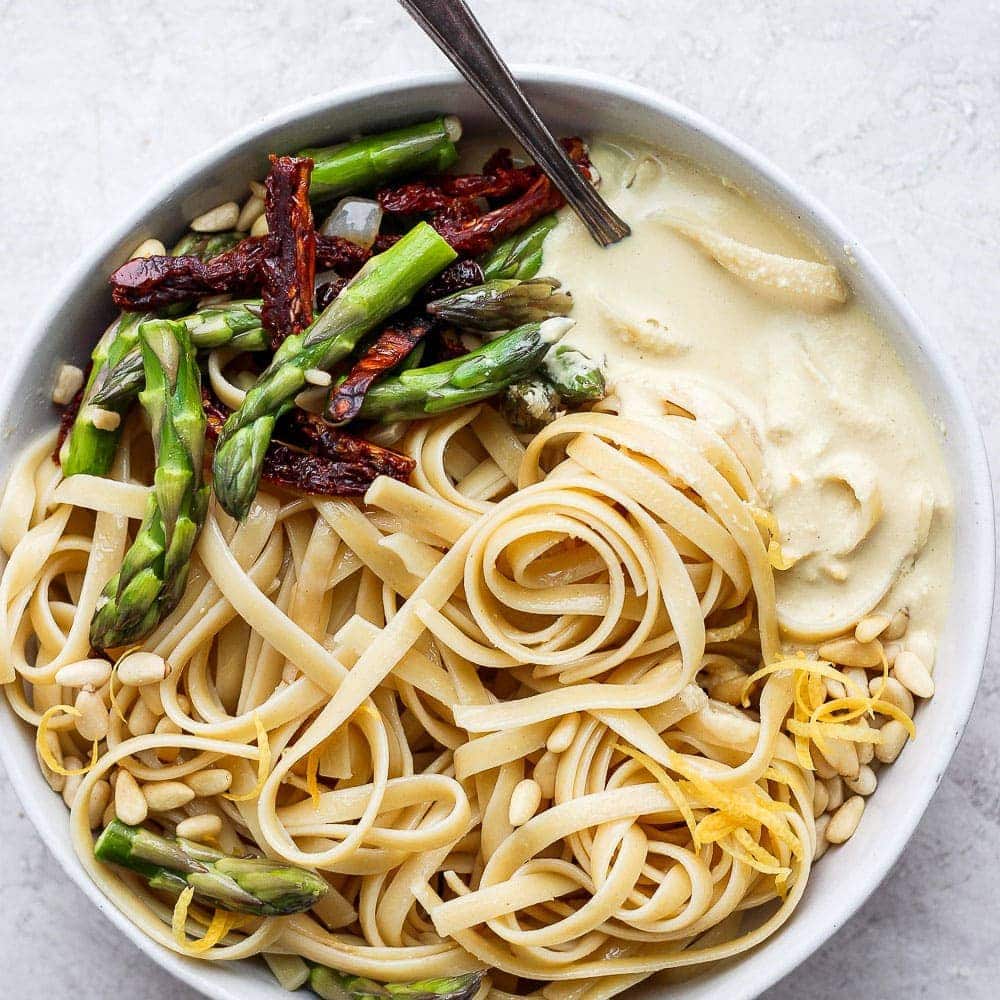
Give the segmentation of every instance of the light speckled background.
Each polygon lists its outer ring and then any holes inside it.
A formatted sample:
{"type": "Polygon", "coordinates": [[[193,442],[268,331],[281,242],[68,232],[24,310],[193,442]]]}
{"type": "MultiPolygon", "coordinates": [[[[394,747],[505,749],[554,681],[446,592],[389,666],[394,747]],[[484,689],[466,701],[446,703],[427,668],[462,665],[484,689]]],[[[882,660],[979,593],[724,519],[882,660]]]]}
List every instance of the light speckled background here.
{"type": "MultiPolygon", "coordinates": [[[[671,95],[710,116],[765,152],[827,203],[874,252],[949,352],[971,394],[992,454],[1000,447],[1000,407],[997,403],[1000,199],[1000,4],[983,0],[843,0],[836,4],[812,0],[473,0],[486,26],[511,61],[558,63],[609,72],[671,95]]],[[[4,107],[0,163],[0,347],[15,343],[32,311],[81,249],[128,209],[161,175],[256,116],[333,87],[398,72],[442,68],[443,60],[391,0],[262,2],[0,0],[0,86],[4,107]]],[[[1000,976],[1000,674],[993,654],[969,731],[904,859],[868,905],[809,963],[767,994],[769,1000],[850,996],[995,997],[1000,976]]],[[[65,995],[88,1000],[124,995],[139,1000],[194,1000],[195,994],[173,981],[112,930],[41,849],[11,790],[0,781],[0,888],[0,993],[15,1000],[65,995]]]]}

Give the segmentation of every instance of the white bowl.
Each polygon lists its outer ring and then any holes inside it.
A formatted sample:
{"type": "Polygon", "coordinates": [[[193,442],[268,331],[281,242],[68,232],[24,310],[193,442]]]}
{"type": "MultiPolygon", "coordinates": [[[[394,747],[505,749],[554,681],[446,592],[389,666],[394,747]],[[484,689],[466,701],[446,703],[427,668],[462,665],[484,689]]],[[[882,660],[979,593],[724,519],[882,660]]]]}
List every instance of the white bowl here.
{"type": "MultiPolygon", "coordinates": [[[[994,577],[994,535],[992,501],[985,449],[969,403],[942,351],[873,260],[832,215],[760,155],[713,124],[672,101],[620,81],[583,72],[527,68],[517,74],[545,118],[558,134],[605,132],[634,135],[687,156],[726,177],[788,217],[823,247],[885,330],[943,432],[950,472],[956,487],[956,538],[951,609],[938,651],[938,694],[918,712],[919,737],[881,777],[858,834],[847,844],[828,853],[815,870],[802,903],[785,927],[757,950],[678,988],[647,986],[636,996],[739,1000],[755,996],[798,965],[845,923],[878,885],[904,849],[943,774],[970,714],[986,651],[994,577]]],[[[257,123],[195,159],[153,191],[148,199],[80,261],[6,368],[0,391],[0,467],[6,467],[19,448],[54,419],[48,395],[54,368],[65,358],[81,361],[113,312],[106,277],[145,236],[178,236],[188,220],[213,205],[243,195],[248,180],[264,176],[270,151],[288,151],[423,118],[440,111],[457,112],[471,131],[493,130],[495,121],[469,87],[450,74],[371,84],[311,100],[257,123]]],[[[150,942],[98,892],[78,864],[70,844],[66,809],[38,772],[31,733],[0,699],[5,716],[0,747],[9,776],[28,814],[61,865],[102,911],[148,955],[187,984],[218,1000],[277,1000],[285,995],[260,963],[206,963],[185,959],[150,942]]]]}

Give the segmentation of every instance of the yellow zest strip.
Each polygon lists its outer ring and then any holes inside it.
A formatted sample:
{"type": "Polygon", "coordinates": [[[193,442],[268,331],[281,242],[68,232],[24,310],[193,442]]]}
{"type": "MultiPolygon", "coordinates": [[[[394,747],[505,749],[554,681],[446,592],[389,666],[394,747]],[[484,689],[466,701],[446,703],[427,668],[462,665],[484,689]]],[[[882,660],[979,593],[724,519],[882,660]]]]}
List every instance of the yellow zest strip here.
{"type": "Polygon", "coordinates": [[[73,706],[65,705],[56,705],[45,711],[41,717],[36,734],[36,749],[40,758],[51,771],[62,776],[73,776],[85,774],[93,768],[98,759],[98,741],[92,743],[91,758],[88,764],[78,769],[66,769],[55,756],[47,741],[49,723],[54,716],[60,713],[64,713],[73,717],[80,717],[82,713],[73,706]]]}
{"type": "Polygon", "coordinates": [[[747,505],[755,523],[766,531],[768,536],[767,554],[770,565],[776,570],[783,571],[793,568],[798,559],[784,555],[780,542],[780,531],[776,516],[771,512],[752,505],[747,505]]]}
{"type": "Polygon", "coordinates": [[[852,742],[878,745],[882,742],[881,735],[877,730],[854,725],[816,721],[812,721],[804,723],[794,719],[789,719],[787,724],[791,732],[805,736],[811,739],[819,745],[822,751],[822,743],[829,739],[839,739],[852,742]]]}
{"type": "Polygon", "coordinates": [[[701,846],[697,830],[698,824],[693,812],[676,781],[671,777],[661,765],[643,752],[633,747],[618,743],[614,748],[643,765],[664,789],[677,807],[691,832],[694,849],[697,853],[701,846]]]}
{"type": "Polygon", "coordinates": [[[318,779],[318,768],[322,749],[322,745],[315,748],[308,754],[306,764],[306,783],[308,792],[312,800],[314,809],[319,809],[320,805],[320,795],[318,779]]]}
{"type": "Polygon", "coordinates": [[[186,936],[186,926],[189,907],[194,895],[194,889],[189,887],[184,889],[178,898],[173,911],[171,925],[173,937],[178,946],[184,953],[195,955],[205,953],[220,942],[234,929],[242,924],[240,915],[216,909],[204,935],[200,939],[192,940],[186,936]]]}
{"type": "Polygon", "coordinates": [[[267,730],[264,726],[258,714],[254,713],[254,721],[259,754],[258,759],[257,780],[254,788],[248,792],[240,795],[226,794],[223,797],[235,802],[248,801],[258,797],[271,770],[271,755],[267,730]]]}
{"type": "Polygon", "coordinates": [[[111,705],[123,724],[127,725],[127,720],[122,711],[116,697],[115,688],[115,681],[119,666],[123,660],[134,652],[142,649],[142,644],[137,644],[127,648],[118,656],[113,665],[109,681],[109,694],[111,705]]]}

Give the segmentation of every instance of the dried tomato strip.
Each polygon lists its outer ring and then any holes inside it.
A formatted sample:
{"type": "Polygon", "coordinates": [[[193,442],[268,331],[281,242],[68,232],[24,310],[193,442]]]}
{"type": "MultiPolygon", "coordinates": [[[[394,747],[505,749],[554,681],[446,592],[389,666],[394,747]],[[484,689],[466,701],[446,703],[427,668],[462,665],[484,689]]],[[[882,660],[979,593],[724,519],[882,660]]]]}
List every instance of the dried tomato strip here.
{"type": "MultiPolygon", "coordinates": [[[[272,440],[265,455],[262,472],[262,480],[295,493],[324,496],[362,496],[376,478],[384,474],[403,481],[409,478],[416,464],[412,459],[330,427],[315,416],[296,409],[280,426],[279,433],[293,441],[272,440]]],[[[216,441],[229,412],[207,388],[203,388],[203,402],[207,420],[207,437],[216,441]]]]}
{"type": "Polygon", "coordinates": [[[260,266],[262,301],[261,319],[263,327],[269,334],[272,348],[276,349],[289,336],[305,329],[312,322],[316,255],[316,236],[309,199],[309,184],[313,163],[312,159],[271,155],[271,168],[265,181],[265,211],[268,227],[267,249],[260,266]]]}
{"type": "Polygon", "coordinates": [[[344,424],[355,418],[362,405],[366,393],[375,380],[392,369],[408,356],[433,326],[433,322],[428,316],[411,316],[396,321],[386,326],[371,346],[354,365],[344,380],[332,391],[324,414],[327,420],[335,424],[344,424]]]}

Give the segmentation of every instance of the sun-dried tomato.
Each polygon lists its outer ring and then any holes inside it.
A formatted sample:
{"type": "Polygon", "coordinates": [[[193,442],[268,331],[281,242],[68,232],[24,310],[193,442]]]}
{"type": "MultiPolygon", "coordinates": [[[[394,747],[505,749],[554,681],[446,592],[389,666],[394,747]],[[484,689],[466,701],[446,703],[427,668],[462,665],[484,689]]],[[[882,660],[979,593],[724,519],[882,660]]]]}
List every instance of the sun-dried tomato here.
{"type": "Polygon", "coordinates": [[[476,261],[468,259],[456,260],[423,288],[420,296],[427,302],[479,284],[483,283],[484,279],[482,268],[476,261]]]}
{"type": "MultiPolygon", "coordinates": [[[[272,440],[265,454],[261,479],[295,493],[322,496],[362,496],[377,477],[384,475],[406,481],[416,465],[413,459],[330,427],[320,417],[295,409],[280,422],[277,433],[286,440],[272,440]]],[[[206,387],[203,391],[203,401],[207,422],[207,435],[210,440],[217,440],[229,412],[206,387]]]]}
{"type": "Polygon", "coordinates": [[[340,293],[347,284],[347,279],[339,276],[338,278],[323,282],[317,286],[315,293],[315,307],[317,311],[322,312],[340,293]]]}
{"type": "Polygon", "coordinates": [[[271,168],[265,182],[265,212],[268,225],[267,249],[260,266],[262,304],[261,317],[263,326],[270,336],[271,348],[276,349],[289,336],[305,329],[312,322],[316,250],[316,238],[309,198],[309,184],[313,163],[312,159],[271,155],[271,168]]]}
{"type": "Polygon", "coordinates": [[[371,346],[354,365],[344,380],[331,392],[324,416],[333,424],[344,424],[355,418],[362,405],[366,393],[376,379],[392,369],[410,354],[419,342],[432,328],[433,322],[429,317],[417,315],[398,319],[385,327],[371,346]]]}

